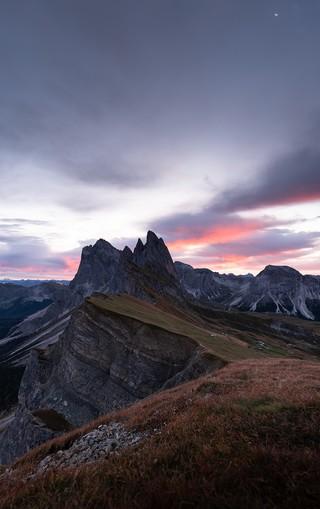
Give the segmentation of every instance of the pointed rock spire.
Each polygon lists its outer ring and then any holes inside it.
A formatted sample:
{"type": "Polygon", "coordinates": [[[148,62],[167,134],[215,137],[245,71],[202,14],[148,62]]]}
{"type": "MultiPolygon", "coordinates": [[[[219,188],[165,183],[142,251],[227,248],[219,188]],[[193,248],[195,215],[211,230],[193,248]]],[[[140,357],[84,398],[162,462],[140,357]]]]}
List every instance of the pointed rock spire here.
{"type": "Polygon", "coordinates": [[[138,266],[143,267],[147,265],[151,267],[158,272],[162,272],[164,271],[172,275],[175,275],[175,270],[172,258],[162,238],[158,238],[154,232],[148,230],[146,243],[144,246],[140,238],[134,251],[134,261],[138,266]]]}

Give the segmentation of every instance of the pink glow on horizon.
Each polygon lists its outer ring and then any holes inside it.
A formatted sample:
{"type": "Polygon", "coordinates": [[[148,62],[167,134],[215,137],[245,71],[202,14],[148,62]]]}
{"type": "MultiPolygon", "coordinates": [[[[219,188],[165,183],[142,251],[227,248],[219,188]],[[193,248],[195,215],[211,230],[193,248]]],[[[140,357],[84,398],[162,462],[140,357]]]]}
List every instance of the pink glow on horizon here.
{"type": "Polygon", "coordinates": [[[64,256],[64,261],[66,265],[66,272],[71,273],[69,274],[74,274],[77,272],[79,265],[80,261],[80,257],[73,258],[73,257],[68,256],[64,256]]]}
{"type": "Polygon", "coordinates": [[[297,191],[288,197],[284,197],[280,199],[276,197],[274,199],[270,199],[266,201],[262,201],[260,207],[258,207],[256,204],[254,208],[262,208],[266,207],[275,206],[281,206],[297,204],[298,205],[305,203],[311,202],[320,201],[320,192],[317,188],[313,191],[303,192],[304,191],[299,192],[297,191]]]}
{"type": "Polygon", "coordinates": [[[276,251],[265,253],[250,257],[251,256],[232,254],[222,255],[213,260],[209,258],[205,258],[202,262],[191,257],[186,262],[196,268],[207,268],[213,271],[224,272],[233,272],[239,274],[244,274],[250,272],[255,274],[264,269],[266,265],[288,265],[304,274],[320,275],[320,263],[315,261],[308,261],[298,257],[302,254],[297,250],[285,251],[287,252],[276,251]]]}
{"type": "Polygon", "coordinates": [[[182,239],[178,239],[174,241],[170,241],[167,243],[169,250],[176,251],[187,248],[190,246],[195,246],[213,244],[219,244],[236,240],[246,237],[248,234],[257,231],[266,225],[260,221],[249,221],[243,223],[224,226],[219,226],[200,232],[198,236],[191,235],[193,236],[188,237],[188,228],[185,228],[185,233],[186,237],[182,239]]]}
{"type": "Polygon", "coordinates": [[[80,257],[72,257],[68,255],[63,255],[61,258],[61,267],[55,268],[49,264],[29,265],[17,267],[1,264],[0,267],[0,277],[3,279],[28,279],[26,278],[35,279],[63,279],[68,280],[73,278],[78,269],[80,257]]]}

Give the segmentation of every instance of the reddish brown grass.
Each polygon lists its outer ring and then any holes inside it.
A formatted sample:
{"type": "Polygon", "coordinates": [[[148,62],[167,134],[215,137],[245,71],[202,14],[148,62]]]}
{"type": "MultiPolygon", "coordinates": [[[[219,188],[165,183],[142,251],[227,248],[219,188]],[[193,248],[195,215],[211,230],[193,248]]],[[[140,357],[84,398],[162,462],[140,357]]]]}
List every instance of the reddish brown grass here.
{"type": "Polygon", "coordinates": [[[223,509],[298,508],[311,509],[319,507],[320,493],[320,364],[293,360],[240,361],[226,367],[213,376],[208,376],[151,397],[126,409],[111,414],[80,430],[76,430],[56,440],[43,445],[17,462],[15,479],[0,484],[0,509],[22,509],[125,508],[154,509],[198,507],[223,509]],[[24,482],[24,477],[48,452],[66,447],[76,438],[99,423],[112,420],[122,421],[126,427],[133,429],[160,430],[139,446],[114,455],[102,462],[72,470],[53,471],[32,481],[24,482]]]}

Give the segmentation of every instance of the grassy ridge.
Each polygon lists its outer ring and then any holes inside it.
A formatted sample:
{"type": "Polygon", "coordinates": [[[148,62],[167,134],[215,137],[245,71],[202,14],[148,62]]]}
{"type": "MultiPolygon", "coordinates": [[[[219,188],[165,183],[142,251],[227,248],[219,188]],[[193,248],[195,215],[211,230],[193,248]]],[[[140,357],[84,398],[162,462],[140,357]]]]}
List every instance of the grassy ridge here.
{"type": "Polygon", "coordinates": [[[101,296],[92,296],[87,300],[97,308],[133,318],[145,323],[154,325],[171,332],[189,337],[193,339],[203,346],[211,353],[227,361],[254,358],[261,358],[267,355],[251,347],[248,343],[226,335],[208,327],[197,325],[191,321],[192,317],[183,316],[181,309],[178,316],[173,308],[172,313],[148,302],[142,301],[128,295],[114,296],[101,296]]]}
{"type": "Polygon", "coordinates": [[[243,361],[229,365],[213,376],[208,376],[151,397],[128,408],[105,417],[81,430],[77,430],[30,453],[16,464],[17,478],[0,486],[0,509],[35,509],[116,508],[163,509],[179,507],[233,509],[271,509],[318,508],[320,492],[320,381],[320,364],[302,361],[269,359],[267,360],[243,361]],[[24,483],[22,478],[48,452],[68,447],[75,438],[100,422],[121,421],[127,428],[149,431],[151,436],[141,445],[121,452],[102,462],[79,468],[52,472],[24,483]]]}

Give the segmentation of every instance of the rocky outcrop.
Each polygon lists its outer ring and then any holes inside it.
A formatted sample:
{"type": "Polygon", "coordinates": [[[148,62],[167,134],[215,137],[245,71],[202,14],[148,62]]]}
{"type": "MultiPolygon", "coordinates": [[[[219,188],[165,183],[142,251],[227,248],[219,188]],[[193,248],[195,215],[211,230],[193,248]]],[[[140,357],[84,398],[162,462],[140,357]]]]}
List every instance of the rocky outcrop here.
{"type": "Polygon", "coordinates": [[[71,426],[79,426],[111,410],[128,405],[149,395],[156,391],[172,386],[223,366],[224,362],[206,352],[194,340],[148,323],[99,308],[88,300],[74,312],[70,323],[58,342],[46,352],[34,350],[22,380],[19,395],[19,405],[15,419],[2,434],[0,446],[0,458],[3,463],[9,462],[19,455],[55,434],[47,422],[42,426],[34,422],[35,412],[51,410],[61,417],[71,426]]]}
{"type": "Polygon", "coordinates": [[[95,462],[100,460],[104,460],[112,454],[131,447],[135,446],[148,438],[148,433],[135,431],[126,430],[121,423],[113,422],[107,425],[101,425],[74,441],[70,447],[56,453],[47,456],[40,462],[32,476],[33,477],[51,469],[74,467],[78,467],[84,464],[95,462]]]}

